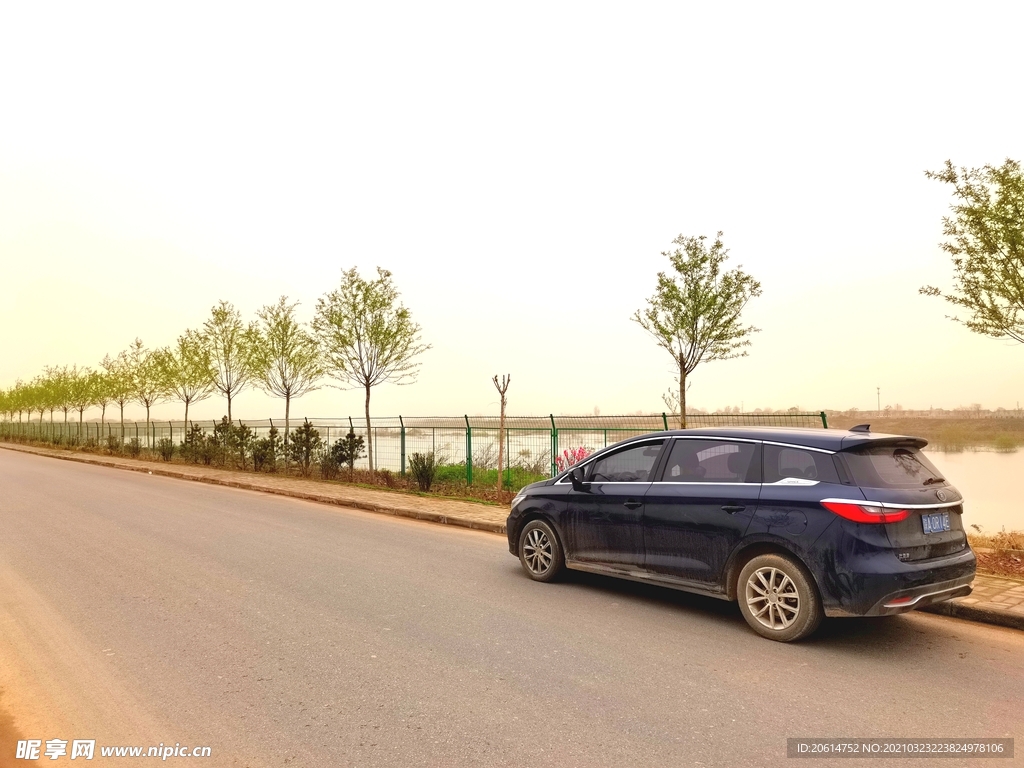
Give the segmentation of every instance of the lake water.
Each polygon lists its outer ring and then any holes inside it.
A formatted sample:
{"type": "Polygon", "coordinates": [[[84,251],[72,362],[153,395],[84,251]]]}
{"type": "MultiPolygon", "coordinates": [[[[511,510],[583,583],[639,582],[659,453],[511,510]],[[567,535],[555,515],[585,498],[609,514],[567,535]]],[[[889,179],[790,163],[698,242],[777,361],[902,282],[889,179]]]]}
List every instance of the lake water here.
{"type": "Polygon", "coordinates": [[[930,460],[942,473],[964,496],[964,524],[967,529],[972,524],[981,525],[986,533],[994,533],[1004,528],[1008,530],[1024,530],[1024,501],[1020,492],[1020,485],[1024,480],[1024,450],[1013,453],[999,453],[987,451],[967,451],[960,453],[947,453],[935,451],[926,451],[930,460]]]}

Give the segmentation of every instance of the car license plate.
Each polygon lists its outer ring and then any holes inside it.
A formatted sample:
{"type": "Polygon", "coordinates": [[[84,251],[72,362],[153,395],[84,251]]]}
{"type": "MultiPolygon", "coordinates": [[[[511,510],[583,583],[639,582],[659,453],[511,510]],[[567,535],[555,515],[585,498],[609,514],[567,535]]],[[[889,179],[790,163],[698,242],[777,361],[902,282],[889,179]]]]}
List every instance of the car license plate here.
{"type": "Polygon", "coordinates": [[[942,532],[950,530],[950,520],[948,511],[939,513],[927,514],[922,515],[923,533],[930,534],[942,532]]]}

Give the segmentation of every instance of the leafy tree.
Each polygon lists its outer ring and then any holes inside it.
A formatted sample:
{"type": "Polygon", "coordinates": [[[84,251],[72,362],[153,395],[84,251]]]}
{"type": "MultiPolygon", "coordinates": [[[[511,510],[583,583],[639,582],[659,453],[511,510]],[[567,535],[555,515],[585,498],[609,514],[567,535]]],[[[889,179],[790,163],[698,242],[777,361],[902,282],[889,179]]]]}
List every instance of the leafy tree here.
{"type": "Polygon", "coordinates": [[[69,373],[67,384],[68,388],[68,397],[73,409],[79,413],[79,435],[81,435],[84,418],[84,410],[94,405],[94,394],[92,386],[92,371],[88,368],[79,369],[73,368],[69,373]]]}
{"type": "Polygon", "coordinates": [[[71,390],[69,381],[72,375],[72,370],[67,366],[50,366],[45,369],[46,387],[48,391],[48,403],[51,415],[51,423],[53,419],[53,410],[59,410],[63,412],[65,425],[68,420],[68,414],[72,410],[71,397],[71,390]]]}
{"type": "Polygon", "coordinates": [[[145,347],[141,339],[136,338],[127,351],[128,371],[130,377],[132,396],[134,400],[146,408],[147,446],[150,442],[150,408],[166,399],[170,390],[160,365],[158,355],[145,347]]]}
{"type": "Polygon", "coordinates": [[[686,428],[686,379],[701,363],[746,356],[744,348],[750,345],[749,336],[759,329],[740,324],[740,314],[750,298],[761,295],[760,283],[739,268],[727,272],[722,268],[729,255],[719,232],[710,248],[705,244],[706,236],[692,237],[678,236],[673,242],[676,250],[661,253],[671,261],[672,273],[659,272],[656,290],[645,309],[636,311],[632,319],[653,336],[656,342],[671,355],[678,371],[680,414],[680,428],[686,428]]]}
{"type": "MultiPolygon", "coordinates": [[[[371,435],[370,404],[372,388],[384,382],[407,384],[415,380],[418,365],[413,358],[431,347],[420,342],[420,326],[412,321],[410,312],[399,301],[399,293],[392,283],[390,271],[378,267],[376,280],[364,280],[355,268],[343,272],[340,287],[318,300],[313,326],[323,352],[326,371],[342,383],[341,387],[362,388],[365,393],[365,412],[367,436],[371,435]]],[[[372,478],[374,467],[372,439],[367,441],[369,470],[372,478]]]]}
{"type": "Polygon", "coordinates": [[[34,409],[39,411],[39,423],[42,424],[45,412],[49,409],[51,417],[51,424],[53,420],[53,403],[52,388],[47,376],[43,375],[35,378],[30,387],[31,394],[28,399],[30,404],[29,409],[29,418],[31,421],[31,413],[34,409]]]}
{"type": "Polygon", "coordinates": [[[90,394],[91,404],[101,407],[101,431],[105,423],[105,411],[112,399],[109,377],[105,373],[97,371],[93,371],[89,374],[88,381],[88,386],[90,394]]]}
{"type": "Polygon", "coordinates": [[[283,295],[276,304],[264,306],[257,314],[260,323],[251,331],[251,371],[258,386],[267,393],[285,398],[285,441],[287,444],[290,428],[290,401],[318,388],[318,382],[324,374],[319,350],[316,340],[295,318],[295,309],[299,303],[289,304],[283,295]]]}
{"type": "Polygon", "coordinates": [[[121,439],[124,439],[124,409],[126,404],[133,400],[133,390],[130,359],[129,361],[128,351],[123,351],[113,358],[106,354],[100,365],[104,368],[111,402],[119,406],[121,439]]]}
{"type": "Polygon", "coordinates": [[[210,317],[204,324],[203,336],[208,346],[216,373],[215,386],[227,399],[227,415],[230,422],[232,399],[248,385],[251,377],[252,338],[251,329],[244,326],[240,314],[230,302],[220,301],[218,305],[212,308],[210,317]]]}
{"type": "Polygon", "coordinates": [[[928,285],[919,290],[922,294],[940,297],[969,313],[965,318],[950,317],[978,334],[1024,343],[1024,175],[1019,162],[1008,159],[1000,166],[987,165],[981,168],[956,168],[948,159],[942,171],[926,172],[926,176],[951,186],[955,200],[951,207],[952,215],[943,218],[943,234],[949,239],[940,245],[952,258],[954,270],[954,286],[950,294],[928,285]]]}
{"type": "Polygon", "coordinates": [[[208,399],[215,390],[216,371],[213,365],[211,354],[204,338],[199,332],[188,330],[178,338],[175,346],[160,350],[156,355],[156,362],[162,378],[171,394],[184,403],[184,419],[187,428],[189,408],[191,404],[208,399]]]}

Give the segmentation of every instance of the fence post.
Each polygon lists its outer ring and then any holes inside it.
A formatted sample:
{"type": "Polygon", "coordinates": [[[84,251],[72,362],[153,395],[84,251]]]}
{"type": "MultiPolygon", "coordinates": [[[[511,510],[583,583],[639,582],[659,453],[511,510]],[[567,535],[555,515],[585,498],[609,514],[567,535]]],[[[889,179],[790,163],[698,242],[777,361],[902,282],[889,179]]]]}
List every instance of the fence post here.
{"type": "Polygon", "coordinates": [[[827,421],[827,417],[826,413],[824,411],[820,412],[820,417],[822,422],[823,428],[827,429],[828,427],[827,421]]]}
{"type": "Polygon", "coordinates": [[[406,433],[403,420],[401,415],[399,415],[400,429],[400,474],[404,477],[406,474],[406,433]]]}
{"type": "Polygon", "coordinates": [[[473,481],[472,456],[472,431],[468,419],[468,415],[464,415],[466,426],[466,457],[467,479],[467,485],[472,485],[473,481]]]}
{"type": "Polygon", "coordinates": [[[135,426],[136,442],[139,442],[138,421],[134,422],[135,426]]]}
{"type": "Polygon", "coordinates": [[[664,431],[668,431],[667,415],[664,411],[662,414],[663,419],[664,431]]]}
{"type": "Polygon", "coordinates": [[[558,454],[558,432],[553,415],[554,414],[550,414],[551,428],[551,476],[556,475],[556,463],[555,459],[558,454]]]}

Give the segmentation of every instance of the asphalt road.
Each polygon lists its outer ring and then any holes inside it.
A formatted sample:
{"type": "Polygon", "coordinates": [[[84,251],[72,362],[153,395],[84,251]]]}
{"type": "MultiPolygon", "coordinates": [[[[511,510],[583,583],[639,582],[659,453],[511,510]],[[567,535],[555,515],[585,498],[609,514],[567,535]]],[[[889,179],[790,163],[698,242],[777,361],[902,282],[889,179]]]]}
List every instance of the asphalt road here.
{"type": "MultiPolygon", "coordinates": [[[[784,766],[787,736],[1024,737],[1024,633],[923,614],[884,619],[829,619],[811,640],[788,646],[754,636],[732,604],[588,575],[574,575],[561,584],[540,585],[526,579],[498,536],[0,450],[0,740],[0,751],[14,750],[10,738],[95,738],[102,744],[208,744],[214,754],[204,765],[393,766],[784,766]]],[[[964,765],[963,759],[892,761],[885,765],[964,765]]],[[[1016,760],[975,761],[994,766],[1022,763],[1020,738],[1016,760]]]]}

